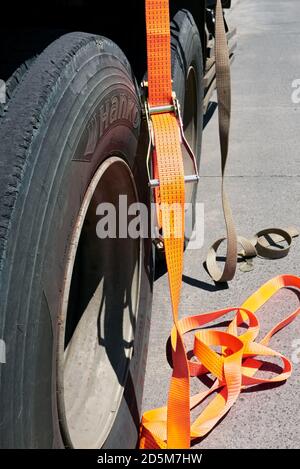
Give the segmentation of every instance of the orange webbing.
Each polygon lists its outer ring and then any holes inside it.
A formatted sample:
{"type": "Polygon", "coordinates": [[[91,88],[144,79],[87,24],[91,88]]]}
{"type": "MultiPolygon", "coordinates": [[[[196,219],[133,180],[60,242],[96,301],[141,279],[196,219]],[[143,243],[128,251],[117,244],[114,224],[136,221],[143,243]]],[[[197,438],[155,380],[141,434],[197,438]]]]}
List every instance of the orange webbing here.
{"type": "Polygon", "coordinates": [[[170,104],[172,95],[171,60],[170,35],[170,25],[169,4],[169,0],[146,0],[146,22],[147,44],[147,62],[148,68],[149,98],[149,104],[153,106],[160,105],[170,104]]]}
{"type": "MultiPolygon", "coordinates": [[[[178,320],[183,264],[184,222],[184,174],[178,122],[174,114],[165,113],[151,116],[155,140],[154,161],[160,182],[160,192],[159,207],[164,240],[174,325],[171,335],[172,359],[173,369],[167,406],[146,412],[142,417],[140,437],[140,448],[189,448],[193,440],[206,435],[228,411],[236,401],[243,387],[254,384],[286,380],[291,374],[292,365],[288,359],[268,347],[268,343],[273,335],[292,321],[300,314],[300,308],[273,328],[261,342],[255,342],[260,327],[255,312],[281,288],[288,287],[300,288],[300,279],[292,276],[279,276],[268,282],[255,293],[239,308],[230,308],[178,320]],[[254,378],[263,363],[255,356],[279,356],[283,363],[282,373],[271,379],[254,378]],[[203,375],[210,372],[215,378],[213,385],[205,391],[190,397],[190,378],[203,375]],[[232,312],[236,313],[226,332],[202,328],[208,323],[232,312]],[[188,360],[183,337],[185,333],[195,331],[194,337],[193,360],[188,360]],[[191,425],[191,410],[198,406],[203,400],[212,394],[216,395],[191,425]],[[238,336],[238,327],[247,323],[247,331],[238,336]],[[219,353],[212,349],[216,346],[222,347],[219,353]]],[[[146,0],[147,40],[149,73],[148,78],[150,105],[161,105],[171,102],[171,77],[169,17],[168,0],[146,0]],[[167,84],[162,81],[169,80],[167,84]]]]}
{"type": "MultiPolygon", "coordinates": [[[[181,335],[202,328],[195,332],[193,354],[193,361],[188,360],[189,374],[192,377],[210,373],[216,378],[210,389],[193,396],[190,400],[190,409],[197,407],[203,400],[213,393],[217,393],[207,406],[191,425],[191,442],[207,434],[228,411],[236,401],[240,393],[246,386],[285,381],[291,375],[292,364],[286,357],[268,347],[269,342],[274,334],[292,322],[300,313],[300,308],[298,308],[274,327],[260,342],[254,342],[259,332],[259,321],[254,313],[282,288],[295,288],[300,289],[300,279],[294,276],[286,275],[281,275],[269,281],[255,293],[239,308],[230,308],[191,317],[187,317],[179,321],[177,326],[181,335]],[[255,378],[256,372],[264,365],[264,361],[255,358],[256,356],[279,357],[283,362],[282,372],[271,379],[255,378]],[[236,313],[226,332],[210,329],[203,329],[203,326],[232,312],[236,313]],[[247,324],[247,331],[238,336],[237,327],[247,324]],[[211,346],[222,346],[222,353],[216,353],[211,346]]],[[[173,402],[170,398],[168,406],[145,413],[142,420],[141,443],[141,448],[175,448],[166,441],[168,441],[167,422],[167,414],[178,412],[173,402]]],[[[181,364],[173,360],[173,369],[181,364]]],[[[172,339],[176,334],[176,327],[172,332],[172,339]]],[[[178,441],[182,440],[182,435],[179,436],[178,441]]],[[[180,366],[185,366],[183,361],[180,366]]]]}

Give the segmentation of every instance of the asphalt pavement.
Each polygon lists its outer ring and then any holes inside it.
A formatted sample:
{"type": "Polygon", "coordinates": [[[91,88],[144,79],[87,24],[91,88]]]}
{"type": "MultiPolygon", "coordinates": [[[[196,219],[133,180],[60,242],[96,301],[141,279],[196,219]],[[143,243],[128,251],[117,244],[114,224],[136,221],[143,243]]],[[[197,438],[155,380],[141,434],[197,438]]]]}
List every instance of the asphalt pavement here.
{"type": "MultiPolygon", "coordinates": [[[[239,234],[250,237],[261,229],[274,226],[283,227],[300,224],[300,104],[292,102],[293,82],[300,77],[300,0],[235,0],[228,18],[229,25],[238,27],[238,47],[232,69],[232,89],[233,93],[230,153],[226,180],[226,184],[239,234]]],[[[218,144],[218,120],[216,111],[204,130],[198,199],[205,207],[205,241],[202,249],[186,251],[181,304],[181,315],[191,315],[231,306],[239,306],[253,292],[269,279],[277,275],[286,273],[300,275],[300,238],[296,239],[288,256],[279,260],[266,260],[258,258],[254,259],[254,270],[246,273],[238,270],[235,279],[227,286],[217,287],[202,267],[208,248],[213,241],[224,235],[225,231],[221,210],[220,187],[220,156],[218,144]]],[[[292,377],[284,384],[273,388],[249,389],[243,393],[229,413],[213,431],[199,444],[198,448],[300,448],[300,361],[295,350],[299,349],[300,319],[274,337],[270,345],[294,360],[294,371],[292,377]]],[[[165,345],[172,326],[167,274],[155,281],[152,319],[144,398],[144,410],[161,406],[166,403],[170,376],[170,370],[165,357],[165,345]]],[[[259,312],[262,332],[267,332],[277,322],[295,308],[299,301],[292,291],[282,291],[259,312]]]]}

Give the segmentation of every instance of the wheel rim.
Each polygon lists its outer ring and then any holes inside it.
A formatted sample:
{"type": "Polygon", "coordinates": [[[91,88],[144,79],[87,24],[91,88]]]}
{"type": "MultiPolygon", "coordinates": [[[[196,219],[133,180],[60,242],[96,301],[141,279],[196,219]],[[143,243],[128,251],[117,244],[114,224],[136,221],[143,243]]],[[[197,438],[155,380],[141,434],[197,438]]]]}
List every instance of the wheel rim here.
{"type": "Polygon", "coordinates": [[[116,208],[117,220],[119,215],[118,210],[119,195],[127,195],[128,205],[138,201],[136,188],[132,174],[127,164],[118,157],[110,157],[99,168],[88,189],[79,213],[71,243],[65,279],[59,329],[58,352],[58,407],[63,436],[68,446],[79,448],[99,448],[103,446],[112,427],[121,402],[132,352],[140,285],[140,271],[141,239],[134,240],[129,238],[99,239],[96,234],[96,207],[101,203],[111,203],[116,208]]]}
{"type": "MultiPolygon", "coordinates": [[[[192,65],[188,71],[186,83],[186,88],[184,104],[183,125],[186,138],[195,155],[197,151],[197,124],[198,120],[197,111],[197,104],[198,100],[196,75],[194,67],[192,65]]],[[[183,150],[183,158],[185,174],[193,174],[194,172],[193,162],[185,148],[183,150]]],[[[192,200],[195,187],[193,184],[185,184],[185,199],[186,203],[190,203],[192,200]]]]}

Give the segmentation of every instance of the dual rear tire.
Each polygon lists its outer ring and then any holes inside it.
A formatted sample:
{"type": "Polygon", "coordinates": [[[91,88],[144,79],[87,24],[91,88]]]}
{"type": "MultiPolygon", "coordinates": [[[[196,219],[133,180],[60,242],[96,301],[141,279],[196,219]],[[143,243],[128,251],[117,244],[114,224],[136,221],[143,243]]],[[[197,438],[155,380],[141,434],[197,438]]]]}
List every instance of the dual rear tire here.
{"type": "MultiPolygon", "coordinates": [[[[6,362],[1,364],[0,400],[1,418],[0,447],[5,448],[134,448],[137,443],[147,353],[153,283],[153,260],[151,240],[117,237],[100,240],[97,234],[97,207],[104,202],[115,208],[118,221],[119,197],[126,195],[128,203],[141,202],[149,206],[150,196],[147,186],[144,139],[139,92],[129,64],[121,50],[107,38],[83,33],[71,33],[52,43],[26,70],[15,89],[10,100],[0,112],[0,337],[6,344],[6,362]]],[[[188,137],[196,148],[200,148],[202,71],[201,46],[198,31],[189,12],[180,11],[176,16],[176,34],[173,24],[173,76],[175,89],[182,104],[188,137]],[[192,112],[189,85],[190,80],[198,101],[192,112]]]]}

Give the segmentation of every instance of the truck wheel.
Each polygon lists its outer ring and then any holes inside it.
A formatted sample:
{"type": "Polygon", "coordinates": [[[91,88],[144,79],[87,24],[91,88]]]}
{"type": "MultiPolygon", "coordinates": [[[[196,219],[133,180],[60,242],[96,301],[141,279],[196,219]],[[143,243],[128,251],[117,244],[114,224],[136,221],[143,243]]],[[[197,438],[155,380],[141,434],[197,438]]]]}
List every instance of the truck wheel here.
{"type": "MultiPolygon", "coordinates": [[[[28,71],[33,62],[34,62],[35,58],[29,59],[16,69],[15,71],[7,81],[6,84],[6,99],[5,103],[0,103],[0,118],[4,116],[4,113],[8,111],[8,108],[10,104],[11,100],[18,85],[23,79],[28,71]]],[[[0,120],[0,126],[2,121],[0,120]]]]}
{"type": "MultiPolygon", "coordinates": [[[[198,168],[200,164],[203,121],[203,96],[204,92],[203,83],[203,64],[201,40],[197,26],[190,12],[186,10],[179,10],[171,22],[172,50],[172,68],[173,88],[180,102],[185,135],[196,157],[198,168]]],[[[195,221],[195,207],[197,191],[197,184],[186,184],[186,201],[189,205],[186,211],[186,225],[185,238],[187,243],[191,237],[195,221]]],[[[185,174],[193,174],[194,170],[192,162],[186,150],[183,147],[183,156],[184,160],[185,174]]]]}
{"type": "Polygon", "coordinates": [[[14,90],[9,106],[0,118],[0,338],[6,347],[6,356],[0,365],[1,448],[49,448],[53,447],[98,448],[133,448],[137,442],[148,339],[152,285],[151,240],[118,235],[119,221],[128,208],[119,209],[119,197],[130,203],[143,202],[149,205],[149,194],[141,198],[147,183],[144,168],[137,155],[137,148],[140,135],[140,102],[129,64],[121,50],[107,38],[83,33],[71,33],[55,41],[35,60],[14,90]],[[98,210],[101,203],[116,212],[116,238],[99,239],[99,222],[115,225],[113,218],[101,219],[98,210]]]}

